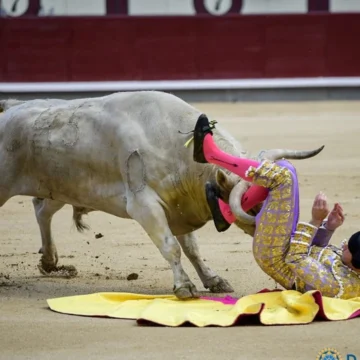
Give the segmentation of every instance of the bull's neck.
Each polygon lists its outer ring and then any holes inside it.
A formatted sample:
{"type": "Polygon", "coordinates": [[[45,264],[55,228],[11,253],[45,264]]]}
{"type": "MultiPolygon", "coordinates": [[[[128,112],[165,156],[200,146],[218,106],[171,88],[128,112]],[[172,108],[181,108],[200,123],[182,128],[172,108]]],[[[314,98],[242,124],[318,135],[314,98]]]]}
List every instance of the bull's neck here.
{"type": "Polygon", "coordinates": [[[193,187],[194,191],[191,196],[194,197],[194,202],[196,209],[196,214],[199,220],[206,222],[212,220],[212,215],[206,199],[205,186],[206,182],[216,182],[216,173],[217,169],[214,165],[210,164],[206,164],[201,166],[200,170],[201,171],[197,172],[197,176],[193,180],[193,187]]]}

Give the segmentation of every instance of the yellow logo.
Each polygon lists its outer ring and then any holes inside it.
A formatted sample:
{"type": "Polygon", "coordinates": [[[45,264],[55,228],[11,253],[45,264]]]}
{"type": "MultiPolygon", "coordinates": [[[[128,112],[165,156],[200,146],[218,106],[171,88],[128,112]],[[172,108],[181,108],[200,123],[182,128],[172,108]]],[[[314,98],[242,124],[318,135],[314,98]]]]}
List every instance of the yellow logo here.
{"type": "Polygon", "coordinates": [[[319,352],[319,353],[316,359],[317,360],[342,360],[342,358],[339,352],[332,348],[326,348],[319,352]]]}

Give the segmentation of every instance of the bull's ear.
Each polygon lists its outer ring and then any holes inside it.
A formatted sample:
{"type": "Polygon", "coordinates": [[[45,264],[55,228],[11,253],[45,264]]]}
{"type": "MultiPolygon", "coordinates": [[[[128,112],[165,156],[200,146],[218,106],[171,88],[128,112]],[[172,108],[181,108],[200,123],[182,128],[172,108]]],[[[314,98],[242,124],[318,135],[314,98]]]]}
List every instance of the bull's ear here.
{"type": "Polygon", "coordinates": [[[217,183],[219,186],[226,187],[229,181],[228,182],[228,178],[224,171],[220,169],[217,169],[216,178],[217,183]]]}

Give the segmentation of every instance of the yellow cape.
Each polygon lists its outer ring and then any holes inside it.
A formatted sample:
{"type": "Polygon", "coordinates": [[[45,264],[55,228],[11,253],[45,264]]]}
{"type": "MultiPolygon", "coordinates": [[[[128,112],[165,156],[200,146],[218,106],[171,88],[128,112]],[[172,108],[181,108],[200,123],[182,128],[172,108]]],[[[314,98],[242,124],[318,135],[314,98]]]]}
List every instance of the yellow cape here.
{"type": "Polygon", "coordinates": [[[360,297],[349,300],[336,299],[324,297],[317,291],[310,291],[304,294],[291,290],[281,291],[259,293],[242,297],[232,304],[225,304],[219,301],[204,299],[178,300],[174,295],[147,295],[128,293],[98,293],[50,299],[46,300],[51,310],[61,313],[85,316],[97,316],[127,319],[134,319],[140,322],[145,321],[167,326],[180,326],[185,323],[190,323],[198,327],[213,326],[225,327],[243,323],[249,315],[256,316],[263,325],[271,325],[307,324],[315,320],[316,316],[323,314],[327,320],[343,320],[360,315],[360,297]]]}

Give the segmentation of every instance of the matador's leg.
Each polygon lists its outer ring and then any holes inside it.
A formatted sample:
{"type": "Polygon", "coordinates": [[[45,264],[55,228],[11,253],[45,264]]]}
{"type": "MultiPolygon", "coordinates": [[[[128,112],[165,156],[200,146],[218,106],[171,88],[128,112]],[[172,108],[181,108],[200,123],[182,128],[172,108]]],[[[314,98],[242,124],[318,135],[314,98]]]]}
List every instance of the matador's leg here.
{"type": "Polygon", "coordinates": [[[295,232],[299,218],[299,196],[297,176],[294,168],[287,160],[282,160],[275,163],[267,161],[263,162],[258,168],[248,171],[248,175],[253,177],[253,183],[269,188],[269,194],[260,212],[256,218],[256,228],[253,243],[253,253],[257,262],[264,272],[270,276],[277,282],[286,289],[290,289],[294,286],[295,277],[291,267],[284,261],[289,248],[290,240],[295,232]]]}
{"type": "MultiPolygon", "coordinates": [[[[205,163],[212,163],[224,168],[236,174],[245,180],[252,181],[246,174],[247,169],[251,166],[258,166],[259,162],[251,159],[236,157],[221,150],[215,143],[212,135],[213,135],[208,119],[203,113],[197,121],[194,131],[194,150],[193,157],[196,162],[205,163]]],[[[242,197],[241,202],[242,206],[245,211],[250,209],[265,199],[269,190],[261,186],[252,185],[242,197]]],[[[227,220],[233,222],[230,215],[227,220]]],[[[222,213],[224,214],[226,210],[222,208],[222,213]]],[[[224,207],[224,203],[219,206],[224,207]]]]}

